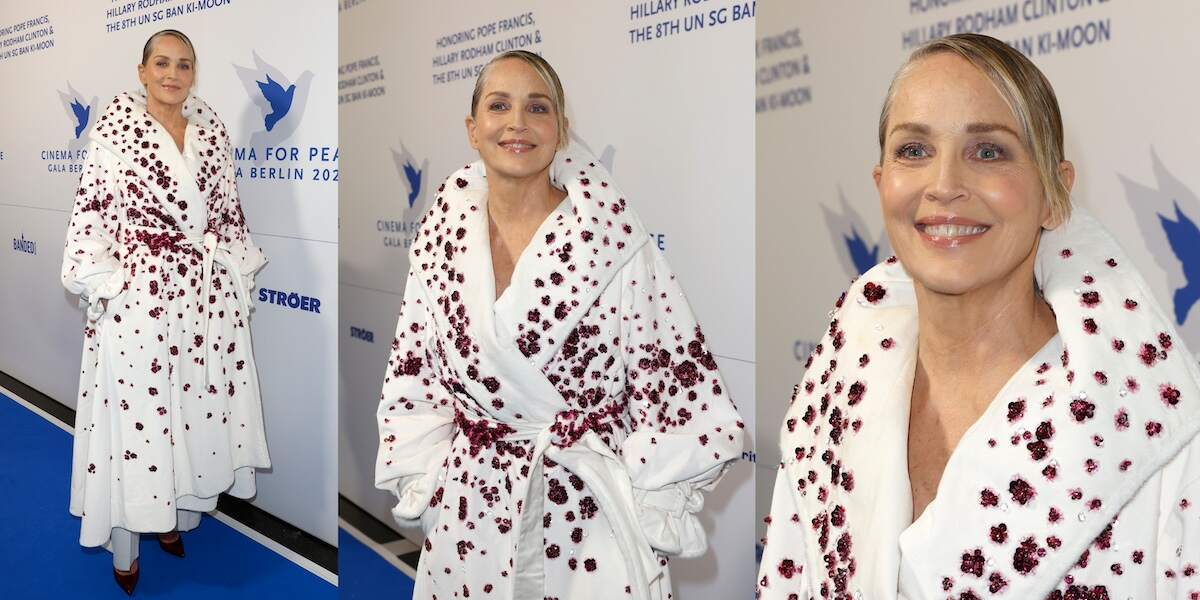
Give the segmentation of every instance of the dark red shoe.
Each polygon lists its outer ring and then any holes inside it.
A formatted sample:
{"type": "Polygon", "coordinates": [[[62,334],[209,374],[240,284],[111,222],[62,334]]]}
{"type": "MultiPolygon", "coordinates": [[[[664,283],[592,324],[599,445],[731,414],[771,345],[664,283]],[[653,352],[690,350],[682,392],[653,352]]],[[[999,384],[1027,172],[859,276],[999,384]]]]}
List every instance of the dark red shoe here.
{"type": "Polygon", "coordinates": [[[158,534],[158,541],[161,548],[168,553],[181,558],[184,558],[184,548],[182,542],[182,535],[178,532],[173,532],[175,537],[174,540],[168,541],[164,541],[164,536],[169,534],[158,534]]]}
{"type": "Polygon", "coordinates": [[[114,566],[113,571],[114,578],[117,584],[128,596],[132,596],[139,577],[138,561],[134,560],[129,571],[119,571],[114,566]]]}

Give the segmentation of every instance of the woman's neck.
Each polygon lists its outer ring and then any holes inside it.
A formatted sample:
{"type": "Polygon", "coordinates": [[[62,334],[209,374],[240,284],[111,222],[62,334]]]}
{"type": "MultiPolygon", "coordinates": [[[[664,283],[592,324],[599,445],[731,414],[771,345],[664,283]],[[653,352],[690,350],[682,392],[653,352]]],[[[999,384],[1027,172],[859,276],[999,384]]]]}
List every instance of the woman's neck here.
{"type": "Polygon", "coordinates": [[[182,104],[165,104],[160,102],[155,99],[151,95],[147,94],[146,105],[147,103],[147,112],[156,120],[165,127],[169,129],[175,128],[186,123],[186,119],[182,116],[182,104]]]}
{"type": "Polygon", "coordinates": [[[974,374],[986,373],[996,366],[1023,363],[1040,349],[1058,330],[1052,311],[1034,287],[1033,262],[1037,248],[1027,259],[1002,280],[970,292],[953,295],[937,293],[914,282],[918,311],[918,372],[933,382],[970,381],[974,374]]]}
{"type": "Polygon", "coordinates": [[[523,222],[529,220],[535,220],[540,223],[543,218],[561,202],[566,193],[554,187],[550,183],[547,170],[527,178],[513,178],[498,176],[489,176],[488,185],[488,212],[491,219],[499,224],[523,222]]]}

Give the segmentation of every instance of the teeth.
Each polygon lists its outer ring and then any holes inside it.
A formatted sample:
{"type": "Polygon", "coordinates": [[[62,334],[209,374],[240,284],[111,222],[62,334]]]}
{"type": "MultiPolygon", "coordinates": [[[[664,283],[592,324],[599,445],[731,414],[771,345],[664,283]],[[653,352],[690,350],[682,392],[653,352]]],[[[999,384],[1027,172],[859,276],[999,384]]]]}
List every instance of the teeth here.
{"type": "Polygon", "coordinates": [[[987,230],[987,226],[973,226],[949,224],[942,224],[938,225],[925,225],[924,231],[927,235],[939,237],[954,237],[974,235],[981,233],[987,230]]]}

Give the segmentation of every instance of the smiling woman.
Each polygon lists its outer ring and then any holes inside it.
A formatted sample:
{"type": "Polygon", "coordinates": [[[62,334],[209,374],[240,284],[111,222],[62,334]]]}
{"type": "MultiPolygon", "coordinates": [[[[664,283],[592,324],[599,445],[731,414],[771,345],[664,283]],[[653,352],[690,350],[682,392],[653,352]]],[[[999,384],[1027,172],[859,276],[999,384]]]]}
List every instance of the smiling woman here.
{"type": "Polygon", "coordinates": [[[137,71],[145,90],[117,95],[91,131],[91,140],[67,234],[61,274],[64,286],[88,303],[77,411],[70,511],[82,518],[81,545],[111,547],[116,581],[130,595],[138,581],[138,533],[157,533],[165,551],[183,557],[182,531],[198,527],[202,513],[214,510],[220,493],[248,499],[255,494],[255,469],[269,467],[258,382],[250,339],[249,312],[255,273],[267,262],[263,254],[251,240],[240,205],[226,127],[203,101],[192,95],[196,60],[192,42],[180,31],[164,30],[148,38],[137,71]]]}
{"type": "Polygon", "coordinates": [[[394,515],[400,524],[420,524],[426,534],[413,597],[663,599],[673,596],[666,555],[694,557],[706,552],[705,531],[697,515],[705,496],[743,451],[743,424],[673,273],[601,163],[568,141],[563,90],[546,60],[527,51],[500,54],[479,75],[466,124],[468,140],[481,158],[446,179],[412,246],[411,267],[378,411],[380,439],[375,484],[396,494],[394,515]]]}
{"type": "Polygon", "coordinates": [[[1146,285],[1111,236],[1083,210],[1070,208],[1075,169],[1063,156],[1063,124],[1051,84],[1026,57],[995,38],[967,33],[934,40],[911,55],[890,86],[879,121],[880,162],[873,170],[886,229],[896,255],[866,272],[839,302],[788,412],[779,447],[785,459],[776,483],[759,580],[761,598],[1116,598],[1183,597],[1192,590],[1177,574],[1194,573],[1200,558],[1200,523],[1186,512],[1200,492],[1200,371],[1146,285]]]}

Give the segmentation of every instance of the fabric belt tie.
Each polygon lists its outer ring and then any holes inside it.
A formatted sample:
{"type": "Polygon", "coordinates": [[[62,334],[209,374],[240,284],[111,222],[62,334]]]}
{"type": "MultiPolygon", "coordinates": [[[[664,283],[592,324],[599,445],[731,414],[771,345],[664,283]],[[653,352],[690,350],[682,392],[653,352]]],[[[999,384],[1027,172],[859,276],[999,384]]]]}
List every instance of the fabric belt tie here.
{"type": "Polygon", "coordinates": [[[182,231],[161,228],[133,226],[126,229],[128,233],[127,243],[134,245],[143,245],[155,250],[161,248],[178,249],[186,247],[196,248],[202,255],[202,268],[200,276],[201,291],[196,303],[205,317],[205,375],[204,384],[207,388],[217,377],[213,377],[213,369],[219,364],[219,347],[216,351],[218,360],[213,360],[214,350],[207,340],[213,311],[209,308],[209,299],[213,277],[213,265],[218,264],[226,268],[230,273],[243,309],[248,305],[248,294],[242,274],[227,244],[220,243],[217,233],[209,230],[200,235],[190,235],[182,231]]]}
{"type": "MultiPolygon", "coordinates": [[[[650,586],[663,574],[659,559],[652,549],[640,525],[631,480],[623,463],[595,432],[595,421],[581,436],[578,430],[564,438],[561,432],[587,417],[576,411],[563,411],[550,423],[496,423],[501,435],[493,436],[487,442],[502,439],[506,441],[533,441],[532,464],[519,515],[514,525],[517,531],[514,559],[512,599],[544,598],[545,590],[543,514],[546,489],[543,477],[543,457],[553,461],[581,479],[591,491],[599,508],[609,521],[631,581],[631,598],[635,600],[655,600],[650,595],[650,586]]],[[[487,421],[467,422],[468,427],[487,427],[487,421]]],[[[467,420],[459,414],[460,425],[467,420]]]]}

